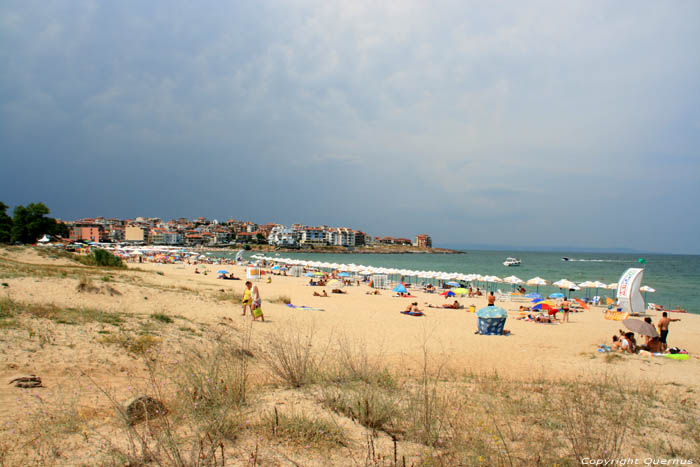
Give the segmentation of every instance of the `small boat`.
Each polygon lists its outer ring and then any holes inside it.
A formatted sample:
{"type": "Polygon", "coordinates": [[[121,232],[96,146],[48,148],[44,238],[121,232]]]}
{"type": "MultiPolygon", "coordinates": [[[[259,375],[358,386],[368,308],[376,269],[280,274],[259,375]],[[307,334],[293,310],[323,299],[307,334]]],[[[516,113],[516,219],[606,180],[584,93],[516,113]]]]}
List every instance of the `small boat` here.
{"type": "Polygon", "coordinates": [[[522,263],[521,259],[509,257],[503,262],[503,265],[508,267],[513,266],[520,266],[522,263]]]}
{"type": "Polygon", "coordinates": [[[562,261],[569,262],[567,261],[572,261],[572,258],[566,257],[562,257],[562,261]]]}

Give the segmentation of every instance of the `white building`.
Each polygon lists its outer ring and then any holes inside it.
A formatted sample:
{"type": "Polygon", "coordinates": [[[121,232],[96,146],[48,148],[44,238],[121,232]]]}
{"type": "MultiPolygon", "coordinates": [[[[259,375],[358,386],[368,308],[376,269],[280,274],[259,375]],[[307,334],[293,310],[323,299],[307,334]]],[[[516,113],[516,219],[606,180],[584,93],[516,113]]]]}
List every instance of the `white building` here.
{"type": "Polygon", "coordinates": [[[287,228],[284,226],[279,225],[272,228],[267,240],[268,244],[283,247],[296,247],[299,242],[300,233],[294,230],[287,228]]]}

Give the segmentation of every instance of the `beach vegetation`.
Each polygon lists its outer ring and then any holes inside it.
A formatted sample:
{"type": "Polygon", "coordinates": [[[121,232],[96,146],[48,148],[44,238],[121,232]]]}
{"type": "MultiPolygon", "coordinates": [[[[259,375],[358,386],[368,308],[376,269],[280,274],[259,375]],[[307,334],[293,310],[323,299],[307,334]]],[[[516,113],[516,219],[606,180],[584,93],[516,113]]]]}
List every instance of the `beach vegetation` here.
{"type": "Polygon", "coordinates": [[[151,315],[152,320],[153,319],[159,321],[163,323],[169,324],[174,322],[173,318],[163,313],[155,313],[151,315]]]}
{"type": "Polygon", "coordinates": [[[97,339],[97,342],[104,344],[111,344],[116,345],[124,349],[128,352],[135,355],[142,355],[148,353],[162,343],[162,339],[151,334],[146,333],[138,335],[127,332],[121,332],[117,334],[107,334],[97,339]]]}
{"type": "Polygon", "coordinates": [[[260,353],[270,376],[278,382],[293,388],[305,386],[317,380],[319,367],[324,357],[324,351],[316,348],[315,335],[315,328],[311,326],[305,329],[290,328],[282,332],[269,335],[264,349],[260,353]]]}
{"type": "Polygon", "coordinates": [[[333,448],[347,445],[347,439],[343,429],[331,421],[320,417],[293,410],[289,412],[279,411],[276,406],[273,411],[267,412],[262,418],[260,424],[263,434],[268,434],[278,438],[284,438],[294,442],[308,446],[333,448]]]}
{"type": "Polygon", "coordinates": [[[100,387],[103,394],[107,397],[117,413],[117,428],[125,435],[126,443],[120,442],[113,437],[102,437],[109,461],[119,465],[175,465],[210,466],[227,465],[226,448],[232,445],[244,428],[242,418],[248,391],[248,364],[247,350],[250,343],[250,331],[237,335],[231,335],[218,340],[207,348],[185,348],[182,357],[172,364],[165,363],[158,352],[145,355],[143,361],[147,370],[148,389],[149,396],[165,402],[166,412],[139,424],[131,423],[123,407],[114,395],[100,387]],[[166,387],[173,391],[169,394],[164,391],[166,387]]]}
{"type": "Polygon", "coordinates": [[[123,318],[119,313],[111,312],[89,307],[60,307],[53,304],[36,304],[19,302],[8,297],[4,297],[0,299],[0,308],[4,313],[8,313],[13,316],[25,316],[30,318],[45,319],[53,321],[59,324],[66,324],[73,325],[90,323],[94,322],[116,326],[123,322],[123,318]]]}
{"type": "Polygon", "coordinates": [[[235,303],[240,303],[242,299],[242,293],[235,291],[231,290],[227,291],[221,288],[214,296],[214,300],[219,301],[231,301],[235,303]]]}
{"type": "Polygon", "coordinates": [[[6,212],[9,206],[0,201],[0,244],[6,243],[10,243],[11,239],[12,219],[6,212]]]}
{"type": "Polygon", "coordinates": [[[322,390],[320,401],[333,412],[341,414],[372,430],[381,430],[389,433],[397,431],[396,423],[401,413],[400,399],[395,391],[379,387],[373,384],[359,383],[350,383],[348,384],[328,386],[322,390]]]}
{"type": "Polygon", "coordinates": [[[46,216],[51,212],[43,203],[31,203],[26,206],[19,205],[14,208],[12,221],[10,242],[17,242],[26,244],[35,243],[43,234],[54,235],[58,235],[64,237],[68,237],[68,230],[65,224],[58,222],[54,219],[46,216]]]}
{"type": "Polygon", "coordinates": [[[123,262],[122,259],[114,255],[110,252],[102,249],[93,249],[92,254],[94,261],[95,265],[103,267],[118,268],[126,268],[126,266],[123,262]]]}
{"type": "Polygon", "coordinates": [[[271,303],[282,304],[289,304],[291,303],[291,299],[289,296],[285,295],[280,295],[270,300],[271,303]]]}

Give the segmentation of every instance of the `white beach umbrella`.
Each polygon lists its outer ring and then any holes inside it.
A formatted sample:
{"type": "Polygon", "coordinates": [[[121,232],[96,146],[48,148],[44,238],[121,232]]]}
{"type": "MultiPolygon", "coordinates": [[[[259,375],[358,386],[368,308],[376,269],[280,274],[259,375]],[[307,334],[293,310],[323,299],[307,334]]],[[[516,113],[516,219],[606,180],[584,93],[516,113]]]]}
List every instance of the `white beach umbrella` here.
{"type": "Polygon", "coordinates": [[[651,287],[645,285],[645,286],[640,287],[640,291],[644,292],[644,298],[646,302],[646,296],[648,292],[653,293],[657,291],[651,287]]]}
{"type": "Polygon", "coordinates": [[[548,281],[538,276],[535,277],[530,279],[525,283],[530,286],[535,285],[536,287],[536,291],[538,294],[539,290],[539,286],[544,286],[548,285],[548,281]]]}
{"type": "Polygon", "coordinates": [[[567,279],[564,278],[552,283],[552,285],[556,286],[563,289],[564,288],[568,289],[569,288],[573,288],[571,287],[577,285],[567,279]]]}
{"type": "Polygon", "coordinates": [[[527,281],[526,284],[532,286],[530,285],[540,286],[540,285],[544,286],[549,284],[549,282],[541,277],[537,276],[537,277],[532,278],[527,281]]]}
{"type": "Polygon", "coordinates": [[[513,275],[514,276],[509,276],[503,279],[503,282],[513,284],[519,284],[524,282],[519,278],[513,275]]]}

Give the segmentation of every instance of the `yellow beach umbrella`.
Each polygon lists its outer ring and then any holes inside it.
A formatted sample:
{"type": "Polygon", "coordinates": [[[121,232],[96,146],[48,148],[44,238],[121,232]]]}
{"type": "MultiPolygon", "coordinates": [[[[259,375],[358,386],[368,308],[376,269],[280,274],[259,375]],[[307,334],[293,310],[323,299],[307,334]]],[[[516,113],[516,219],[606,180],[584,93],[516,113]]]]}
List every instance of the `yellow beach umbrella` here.
{"type": "Polygon", "coordinates": [[[455,288],[457,289],[452,289],[452,292],[459,295],[464,295],[468,293],[468,290],[464,288],[455,288]]]}

